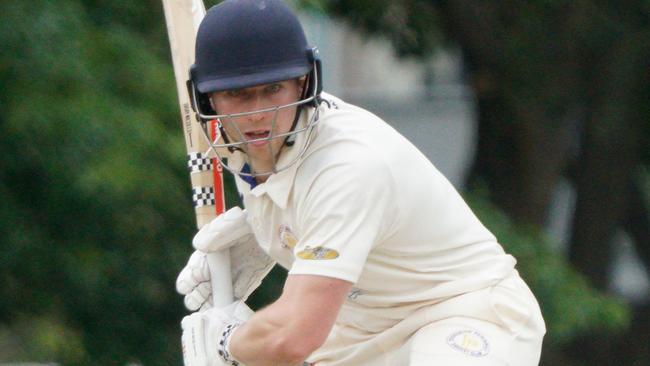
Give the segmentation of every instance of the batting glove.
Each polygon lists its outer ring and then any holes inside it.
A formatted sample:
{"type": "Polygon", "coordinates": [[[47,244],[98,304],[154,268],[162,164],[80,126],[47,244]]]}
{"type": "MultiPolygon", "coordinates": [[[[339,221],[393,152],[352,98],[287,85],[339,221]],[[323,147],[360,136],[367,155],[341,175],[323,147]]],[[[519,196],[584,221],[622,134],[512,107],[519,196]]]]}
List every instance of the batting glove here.
{"type": "Polygon", "coordinates": [[[185,296],[184,303],[187,308],[192,311],[202,311],[212,307],[212,290],[210,274],[206,253],[229,248],[231,263],[231,277],[233,281],[234,298],[244,301],[259,286],[263,279],[273,267],[275,263],[259,246],[246,220],[246,212],[238,207],[234,207],[216,218],[200,230],[194,238],[193,245],[197,249],[190,257],[187,264],[181,271],[176,282],[176,289],[180,294],[185,296]]]}
{"type": "Polygon", "coordinates": [[[181,323],[183,356],[185,366],[238,366],[238,362],[232,358],[229,349],[230,339],[236,328],[250,318],[254,312],[245,304],[239,300],[223,308],[215,308],[199,313],[194,313],[183,318],[181,323]]]}
{"type": "Polygon", "coordinates": [[[235,206],[224,213],[218,216],[209,223],[203,226],[199,232],[195,236],[192,243],[195,249],[205,252],[212,252],[231,247],[235,245],[241,240],[250,235],[253,235],[250,227],[246,220],[247,216],[246,211],[237,206],[235,206]]]}

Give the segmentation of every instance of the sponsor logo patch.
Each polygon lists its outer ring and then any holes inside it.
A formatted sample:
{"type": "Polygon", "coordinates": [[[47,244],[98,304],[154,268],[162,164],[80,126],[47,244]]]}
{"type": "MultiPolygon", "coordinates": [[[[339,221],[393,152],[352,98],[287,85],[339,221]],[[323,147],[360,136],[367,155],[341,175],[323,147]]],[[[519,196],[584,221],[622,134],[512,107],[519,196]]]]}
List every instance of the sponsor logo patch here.
{"type": "Polygon", "coordinates": [[[278,232],[282,247],[286,249],[293,249],[297,243],[297,239],[291,230],[289,226],[283,224],[278,227],[278,232]]]}
{"type": "Polygon", "coordinates": [[[307,246],[305,249],[297,253],[296,256],[302,259],[309,260],[329,260],[337,258],[340,254],[335,250],[320,246],[318,247],[311,247],[307,246]]]}
{"type": "Polygon", "coordinates": [[[483,335],[476,331],[472,330],[465,330],[452,333],[447,339],[447,344],[455,350],[472,357],[481,357],[486,356],[489,352],[489,342],[483,335]]]}

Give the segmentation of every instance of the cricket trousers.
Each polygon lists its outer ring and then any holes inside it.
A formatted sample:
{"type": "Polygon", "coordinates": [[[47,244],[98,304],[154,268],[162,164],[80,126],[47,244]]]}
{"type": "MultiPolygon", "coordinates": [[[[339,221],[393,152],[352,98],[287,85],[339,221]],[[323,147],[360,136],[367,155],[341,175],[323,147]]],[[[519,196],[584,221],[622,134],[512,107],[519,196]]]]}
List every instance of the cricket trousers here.
{"type": "Polygon", "coordinates": [[[429,316],[435,320],[417,331],[404,346],[400,348],[392,365],[426,366],[431,365],[458,366],[538,366],[541,354],[542,342],[546,329],[537,301],[522,279],[518,275],[509,277],[496,286],[463,295],[432,307],[429,316]]]}
{"type": "Polygon", "coordinates": [[[315,362],[315,366],[533,366],[538,366],[541,354],[542,342],[546,329],[538,303],[526,284],[514,270],[513,274],[494,286],[456,296],[422,309],[392,329],[369,340],[362,349],[355,354],[343,356],[337,360],[333,358],[315,362]],[[397,338],[405,340],[396,342],[397,338]]]}

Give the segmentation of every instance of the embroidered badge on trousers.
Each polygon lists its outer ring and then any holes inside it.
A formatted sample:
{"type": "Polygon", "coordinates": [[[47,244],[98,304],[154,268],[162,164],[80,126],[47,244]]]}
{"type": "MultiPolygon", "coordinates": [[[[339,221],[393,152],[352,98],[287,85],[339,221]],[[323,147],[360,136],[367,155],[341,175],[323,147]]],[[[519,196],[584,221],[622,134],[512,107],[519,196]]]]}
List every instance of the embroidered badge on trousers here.
{"type": "Polygon", "coordinates": [[[489,342],[483,335],[476,331],[472,330],[464,330],[453,333],[447,338],[447,342],[453,349],[469,356],[478,357],[486,356],[489,352],[489,342]]]}

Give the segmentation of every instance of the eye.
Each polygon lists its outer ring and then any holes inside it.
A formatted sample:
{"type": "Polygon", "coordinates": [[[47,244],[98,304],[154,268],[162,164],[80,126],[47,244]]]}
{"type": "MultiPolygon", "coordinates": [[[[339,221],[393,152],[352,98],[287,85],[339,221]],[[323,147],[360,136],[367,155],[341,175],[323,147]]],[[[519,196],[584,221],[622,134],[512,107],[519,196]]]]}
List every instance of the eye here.
{"type": "Polygon", "coordinates": [[[234,90],[229,90],[224,93],[229,97],[238,97],[242,95],[243,93],[241,89],[232,89],[234,90]]]}
{"type": "Polygon", "coordinates": [[[270,93],[275,93],[279,91],[280,91],[281,87],[282,86],[278,83],[274,84],[270,84],[270,85],[266,87],[267,92],[270,93]]]}

